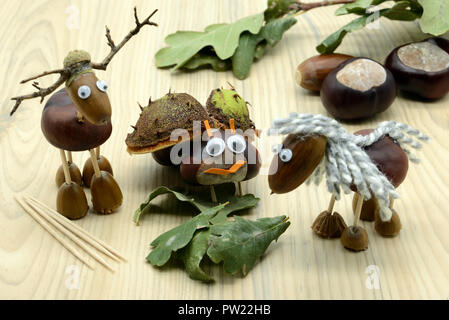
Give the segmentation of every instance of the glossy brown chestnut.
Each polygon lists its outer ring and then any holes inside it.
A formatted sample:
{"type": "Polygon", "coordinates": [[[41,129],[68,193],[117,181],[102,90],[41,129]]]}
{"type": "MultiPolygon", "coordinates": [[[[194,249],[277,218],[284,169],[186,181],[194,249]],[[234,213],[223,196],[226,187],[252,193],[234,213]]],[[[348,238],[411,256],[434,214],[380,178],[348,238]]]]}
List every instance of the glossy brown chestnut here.
{"type": "Polygon", "coordinates": [[[104,125],[95,125],[86,120],[85,118],[83,122],[78,121],[77,114],[77,110],[66,90],[63,88],[51,96],[44,107],[41,120],[41,128],[47,140],[54,146],[60,149],[71,151],[83,151],[95,148],[101,145],[110,137],[112,129],[111,123],[104,125]]]}
{"type": "MultiPolygon", "coordinates": [[[[407,174],[408,168],[408,158],[406,154],[396,142],[388,136],[386,136],[369,146],[364,148],[364,150],[382,173],[386,176],[393,185],[397,187],[403,182],[407,174]]],[[[374,129],[364,129],[353,133],[357,135],[366,135],[372,132],[374,129]]]]}
{"type": "Polygon", "coordinates": [[[322,83],[328,74],[344,62],[354,57],[353,56],[342,54],[334,53],[329,54],[325,54],[314,56],[302,62],[297,68],[295,75],[295,77],[297,84],[307,90],[319,92],[321,89],[322,83]]]}
{"type": "Polygon", "coordinates": [[[247,172],[246,176],[243,181],[251,180],[252,179],[258,175],[261,167],[262,163],[259,151],[257,149],[252,143],[248,142],[247,143],[247,147],[244,152],[245,159],[247,159],[247,172]]]}
{"type": "Polygon", "coordinates": [[[312,173],[319,164],[324,156],[327,142],[326,138],[321,136],[305,137],[299,137],[295,135],[288,135],[283,142],[282,148],[291,150],[292,154],[292,158],[287,162],[282,161],[279,154],[275,155],[270,166],[270,174],[268,177],[269,186],[273,193],[281,194],[290,192],[300,186],[312,173]]]}
{"type": "MultiPolygon", "coordinates": [[[[70,176],[72,181],[79,185],[81,185],[83,181],[82,176],[80,170],[76,164],[69,162],[68,164],[70,176]]],[[[63,183],[67,182],[65,180],[64,172],[62,164],[58,169],[56,175],[56,184],[59,188],[63,183]]]]}
{"type": "Polygon", "coordinates": [[[73,220],[83,218],[87,213],[89,208],[85,194],[83,189],[77,184],[73,182],[69,184],[64,182],[59,189],[57,197],[57,211],[61,214],[68,218],[73,220]]]}
{"type": "Polygon", "coordinates": [[[350,226],[345,229],[341,237],[341,241],[344,247],[349,250],[356,252],[366,250],[369,242],[367,233],[365,229],[359,226],[350,226]]]}
{"type": "Polygon", "coordinates": [[[165,166],[175,166],[170,159],[170,154],[172,149],[171,147],[159,150],[152,152],[152,156],[155,161],[159,164],[165,166]]]}
{"type": "Polygon", "coordinates": [[[326,109],[334,118],[342,120],[354,120],[369,117],[388,109],[395,99],[397,92],[395,83],[391,72],[378,63],[368,58],[354,58],[344,62],[334,70],[330,72],[323,82],[320,95],[323,104],[326,109]]]}
{"type": "Polygon", "coordinates": [[[94,175],[92,178],[91,187],[92,202],[94,210],[101,214],[109,214],[121,206],[123,200],[123,196],[121,190],[119,186],[113,177],[110,173],[105,171],[100,171],[101,175],[98,177],[94,175]]]}
{"type": "Polygon", "coordinates": [[[410,43],[399,47],[393,50],[386,59],[385,66],[391,71],[400,90],[425,99],[439,99],[446,95],[449,91],[449,40],[442,38],[430,38],[421,42],[410,43]]]}
{"type": "MultiPolygon", "coordinates": [[[[83,174],[82,178],[84,185],[88,188],[90,188],[91,181],[95,171],[91,160],[92,159],[88,159],[85,163],[84,167],[83,168],[83,174]]],[[[113,170],[111,165],[107,158],[101,155],[99,159],[97,159],[98,164],[101,171],[104,171],[109,172],[112,176],[113,174],[113,170]]]]}

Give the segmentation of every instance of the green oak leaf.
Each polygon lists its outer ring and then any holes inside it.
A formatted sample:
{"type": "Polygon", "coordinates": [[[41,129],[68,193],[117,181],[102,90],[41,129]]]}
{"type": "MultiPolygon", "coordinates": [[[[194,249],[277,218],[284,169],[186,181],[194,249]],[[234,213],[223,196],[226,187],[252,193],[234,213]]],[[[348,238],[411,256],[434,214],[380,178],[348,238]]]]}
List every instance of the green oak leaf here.
{"type": "Polygon", "coordinates": [[[407,1],[398,1],[394,6],[383,14],[383,16],[391,20],[408,21],[413,21],[421,17],[422,13],[422,8],[419,6],[413,5],[413,2],[407,1]]]}
{"type": "Polygon", "coordinates": [[[270,21],[278,18],[289,12],[289,6],[296,2],[295,0],[268,0],[267,7],[267,8],[264,12],[265,21],[268,22],[270,21]]]}
{"type": "Polygon", "coordinates": [[[230,59],[224,60],[219,59],[217,56],[205,54],[198,53],[190,59],[187,63],[183,65],[182,69],[194,70],[203,67],[211,67],[215,71],[219,72],[224,71],[231,69],[232,65],[230,59]]]}
{"type": "Polygon", "coordinates": [[[445,33],[449,30],[449,1],[445,0],[417,0],[423,9],[423,13],[419,23],[422,31],[433,35],[437,36],[441,35],[445,33]]]}
{"type": "Polygon", "coordinates": [[[383,2],[388,1],[386,0],[357,0],[354,2],[343,5],[336,10],[335,15],[340,16],[338,15],[353,14],[364,15],[366,12],[366,10],[373,6],[377,5],[383,2]]]}
{"type": "Polygon", "coordinates": [[[200,230],[196,232],[191,242],[182,250],[181,254],[181,258],[183,262],[187,272],[192,279],[197,280],[208,282],[214,281],[215,280],[202,270],[200,265],[206,253],[209,246],[210,229],[206,229],[204,230],[200,230]]]}
{"type": "MultiPolygon", "coordinates": [[[[133,220],[137,225],[139,225],[142,214],[148,213],[150,206],[152,200],[161,195],[167,194],[171,194],[177,198],[180,202],[186,202],[191,204],[200,211],[204,211],[217,205],[211,201],[209,191],[205,192],[204,189],[200,189],[195,192],[194,191],[190,191],[183,187],[175,187],[171,189],[165,186],[161,186],[153,190],[148,197],[139,207],[134,213],[133,220]]],[[[224,202],[228,201],[227,199],[235,195],[235,183],[228,183],[215,186],[215,190],[218,196],[219,202],[224,202]]]]}
{"type": "Polygon", "coordinates": [[[229,204],[226,207],[219,211],[217,215],[210,220],[211,223],[214,224],[225,222],[227,217],[233,212],[237,212],[243,210],[252,208],[256,206],[260,200],[260,198],[256,198],[253,194],[247,194],[241,197],[233,196],[228,200],[229,204]]]}
{"type": "Polygon", "coordinates": [[[173,253],[189,244],[194,235],[195,231],[209,226],[209,220],[213,217],[226,206],[226,204],[221,205],[208,209],[184,223],[164,233],[155,239],[151,244],[154,248],[146,258],[151,264],[158,266],[162,266],[167,263],[173,253]]]}
{"type": "Polygon", "coordinates": [[[231,274],[234,274],[241,270],[244,276],[251,270],[257,261],[264,253],[272,241],[277,240],[280,235],[287,229],[290,224],[287,220],[286,216],[281,216],[273,218],[264,218],[254,221],[250,221],[237,216],[234,222],[230,222],[214,225],[211,228],[210,246],[207,252],[210,259],[215,263],[223,262],[225,271],[231,274]]]}
{"type": "Polygon", "coordinates": [[[233,72],[238,79],[243,79],[247,77],[250,71],[254,58],[261,57],[261,51],[257,52],[258,45],[263,41],[264,42],[262,55],[266,45],[267,44],[273,47],[282,39],[283,34],[297,22],[296,18],[290,17],[283,18],[272,20],[263,27],[258,34],[253,34],[246,32],[241,35],[238,46],[232,59],[233,72]]]}
{"type": "Polygon", "coordinates": [[[263,13],[258,14],[243,18],[231,24],[217,24],[207,27],[204,32],[184,31],[179,31],[166,37],[165,41],[168,46],[159,50],[156,54],[156,66],[160,68],[173,66],[172,70],[176,70],[180,68],[185,64],[196,54],[205,47],[212,46],[220,60],[225,60],[229,58],[234,54],[239,42],[240,34],[246,31],[257,34],[263,25],[264,19],[263,13]]]}

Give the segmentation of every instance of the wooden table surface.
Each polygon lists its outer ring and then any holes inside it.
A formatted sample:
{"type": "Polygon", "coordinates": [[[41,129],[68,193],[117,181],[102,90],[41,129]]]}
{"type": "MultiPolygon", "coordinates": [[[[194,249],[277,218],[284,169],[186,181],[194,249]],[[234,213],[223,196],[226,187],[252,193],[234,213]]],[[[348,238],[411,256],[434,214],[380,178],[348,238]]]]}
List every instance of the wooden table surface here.
{"type": "MultiPolygon", "coordinates": [[[[262,199],[258,207],[245,216],[253,219],[284,214],[291,218],[291,226],[277,243],[272,244],[264,257],[245,278],[226,275],[219,266],[206,269],[218,280],[212,285],[191,280],[181,268],[157,269],[145,261],[150,242],[159,234],[186,220],[185,208],[168,197],[158,198],[152,214],[144,217],[142,225],[137,228],[132,221],[133,212],[153,189],[161,185],[172,186],[183,184],[176,172],[157,165],[150,155],[130,156],[123,141],[140,114],[136,103],[163,96],[169,89],[189,93],[204,103],[212,89],[232,83],[245,99],[251,102],[251,116],[260,129],[268,129],[274,117],[285,117],[291,112],[326,114],[319,98],[299,88],[294,81],[294,70],[301,61],[315,54],[315,44],[348,21],[351,17],[333,17],[334,8],[318,9],[301,16],[279,45],[253,66],[249,79],[240,82],[230,72],[218,73],[208,70],[198,72],[173,74],[155,67],[154,55],[163,45],[164,36],[177,30],[201,30],[209,24],[232,21],[264,10],[267,1],[209,0],[171,1],[73,0],[5,0],[0,7],[0,76],[0,299],[107,299],[111,298],[158,299],[449,299],[449,183],[448,162],[449,96],[431,104],[398,98],[389,110],[369,120],[355,124],[345,124],[348,130],[371,127],[382,121],[392,119],[410,124],[431,136],[432,140],[419,154],[422,164],[411,166],[406,180],[399,189],[401,197],[395,205],[404,225],[399,237],[388,239],[378,236],[372,224],[362,222],[370,237],[369,250],[357,254],[346,251],[337,240],[321,240],[312,233],[310,227],[315,217],[326,208],[329,196],[324,187],[304,186],[286,195],[270,195],[266,176],[262,175],[244,184],[244,192],[253,193],[262,199]],[[25,101],[14,117],[7,116],[13,104],[8,98],[32,91],[31,85],[19,85],[20,80],[43,71],[59,68],[67,52],[77,48],[87,49],[95,60],[102,60],[109,50],[104,37],[104,25],[109,25],[114,39],[119,40],[133,27],[132,7],[137,4],[141,17],[156,8],[160,10],[154,19],[161,25],[157,28],[144,28],[114,59],[106,72],[96,73],[110,83],[109,95],[113,106],[113,134],[101,150],[111,161],[124,195],[124,203],[118,212],[109,216],[89,215],[76,223],[125,254],[130,262],[114,265],[116,272],[112,274],[97,263],[95,272],[87,269],[17,205],[13,199],[15,192],[31,195],[54,207],[57,189],[53,178],[60,163],[58,150],[46,142],[40,128],[41,105],[38,100],[25,101]],[[79,270],[79,287],[67,286],[76,274],[79,270]]],[[[392,48],[404,43],[424,38],[415,22],[402,23],[382,20],[378,28],[367,29],[348,36],[338,51],[383,61],[392,48]]],[[[349,194],[335,206],[348,223],[352,223],[351,198],[349,194]]],[[[87,152],[74,154],[74,160],[81,168],[88,156],[87,152]]],[[[52,84],[56,75],[40,80],[43,86],[52,84]]]]}

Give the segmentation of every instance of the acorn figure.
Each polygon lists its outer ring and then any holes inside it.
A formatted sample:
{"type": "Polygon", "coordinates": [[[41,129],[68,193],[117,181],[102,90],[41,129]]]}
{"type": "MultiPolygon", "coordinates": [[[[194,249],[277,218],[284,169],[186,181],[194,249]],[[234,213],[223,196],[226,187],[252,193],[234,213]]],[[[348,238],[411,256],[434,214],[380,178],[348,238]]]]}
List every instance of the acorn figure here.
{"type": "Polygon", "coordinates": [[[384,236],[395,236],[399,231],[401,226],[399,218],[393,208],[393,199],[398,197],[395,188],[404,180],[408,166],[408,159],[414,162],[418,161],[411,153],[408,147],[418,149],[422,147],[420,141],[428,141],[428,137],[407,125],[391,121],[382,123],[375,130],[366,130],[353,134],[348,133],[337,121],[320,115],[300,114],[292,113],[289,118],[275,120],[269,134],[283,134],[287,135],[282,145],[275,147],[276,153],[270,167],[269,185],[273,193],[285,193],[294,190],[304,182],[309,183],[313,181],[318,185],[325,175],[328,191],[332,194],[328,209],[320,214],[312,225],[313,231],[323,238],[332,238],[341,236],[341,241],[344,247],[355,252],[368,249],[368,239],[366,231],[359,224],[363,201],[375,198],[375,208],[376,230],[384,236]],[[354,223],[348,228],[340,215],[333,212],[334,202],[341,197],[341,190],[345,193],[356,192],[354,223]]]}
{"type": "Polygon", "coordinates": [[[217,202],[214,185],[232,182],[238,183],[238,194],[242,194],[241,182],[254,178],[258,174],[261,164],[260,156],[257,150],[251,142],[256,134],[254,125],[250,119],[246,103],[237,93],[234,88],[231,89],[217,89],[212,91],[205,108],[194,98],[185,93],[169,93],[165,96],[155,101],[151,101],[147,107],[143,108],[139,119],[134,127],[134,131],[127,136],[126,143],[130,154],[152,153],[154,158],[160,165],[178,167],[181,176],[185,182],[194,185],[210,186],[212,202],[217,202]]]}
{"type": "Polygon", "coordinates": [[[96,77],[94,70],[105,70],[117,52],[135,35],[146,25],[157,26],[157,24],[150,21],[156,10],[142,22],[139,21],[136,8],[134,7],[135,27],[117,46],[110,35],[110,30],[106,26],[106,38],[111,51],[101,63],[92,63],[90,54],[82,50],[76,50],[69,52],[64,61],[62,69],[52,70],[22,81],[22,84],[50,74],[60,74],[59,79],[51,86],[47,88],[41,88],[37,82],[33,82],[33,87],[38,90],[31,94],[11,98],[16,101],[10,115],[15,113],[23,100],[40,97],[42,103],[46,96],[52,93],[65,83],[65,87],[52,95],[45,105],[42,115],[41,122],[42,131],[49,142],[60,150],[62,164],[56,175],[56,182],[59,188],[57,199],[57,211],[71,219],[79,219],[86,215],[88,210],[87,200],[81,185],[83,180],[85,186],[91,188],[93,206],[95,211],[102,214],[110,214],[122,204],[123,197],[119,186],[112,175],[112,168],[108,160],[100,154],[100,147],[109,137],[112,131],[111,118],[112,111],[110,102],[107,94],[108,86],[107,82],[96,77]],[[90,151],[91,158],[85,164],[82,176],[78,167],[72,161],[72,151],[90,151]]]}

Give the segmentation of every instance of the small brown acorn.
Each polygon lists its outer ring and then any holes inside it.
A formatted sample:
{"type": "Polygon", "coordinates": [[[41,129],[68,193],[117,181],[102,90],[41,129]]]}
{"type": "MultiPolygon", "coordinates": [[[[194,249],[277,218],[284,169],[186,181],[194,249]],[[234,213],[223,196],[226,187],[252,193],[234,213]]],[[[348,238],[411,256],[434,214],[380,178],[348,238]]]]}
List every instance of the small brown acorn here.
{"type": "Polygon", "coordinates": [[[376,210],[375,219],[375,229],[381,236],[386,237],[392,237],[397,236],[400,232],[402,225],[399,216],[395,210],[391,208],[392,214],[392,216],[390,220],[385,222],[381,220],[378,210],[376,210]]]}
{"type": "Polygon", "coordinates": [[[113,177],[110,173],[105,171],[101,171],[99,178],[95,175],[92,177],[91,186],[92,203],[95,211],[101,214],[109,214],[121,206],[123,200],[123,196],[121,190],[119,186],[113,177]]]}
{"type": "Polygon", "coordinates": [[[368,247],[368,237],[367,233],[365,229],[359,226],[348,226],[343,232],[341,237],[341,241],[344,247],[349,250],[357,252],[366,250],[368,247]]]}
{"type": "MultiPolygon", "coordinates": [[[[69,171],[70,175],[72,181],[81,186],[82,182],[82,176],[80,170],[76,164],[71,162],[68,162],[69,171]]],[[[65,178],[62,164],[58,169],[56,175],[55,182],[56,180],[56,184],[59,188],[63,183],[67,182],[65,180],[65,178]]]]}
{"type": "Polygon", "coordinates": [[[68,218],[73,220],[83,218],[87,214],[89,206],[88,205],[86,196],[82,187],[77,184],[73,182],[71,183],[63,183],[59,189],[57,197],[57,211],[64,216],[68,218]]]}
{"type": "MultiPolygon", "coordinates": [[[[360,218],[362,220],[371,222],[375,220],[375,212],[378,207],[377,199],[373,196],[370,199],[366,200],[364,200],[361,211],[360,218]]],[[[356,209],[356,205],[358,200],[359,194],[356,192],[354,195],[352,203],[353,212],[355,213],[356,209]]]]}
{"type": "MultiPolygon", "coordinates": [[[[83,170],[83,177],[82,177],[84,185],[88,188],[90,188],[90,183],[91,185],[92,178],[94,175],[94,170],[93,166],[92,161],[91,159],[87,159],[85,163],[83,170]]],[[[97,159],[99,167],[99,170],[109,172],[112,176],[113,174],[113,170],[111,165],[107,158],[101,155],[100,158],[97,159]]]]}
{"type": "Polygon", "coordinates": [[[340,238],[343,232],[347,227],[347,226],[343,218],[339,213],[335,212],[332,213],[326,210],[319,215],[315,220],[312,226],[313,231],[319,236],[323,238],[340,238]]]}

